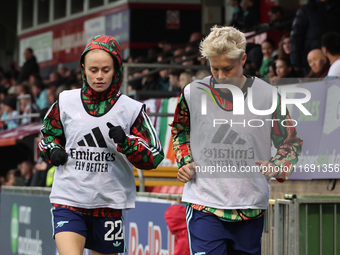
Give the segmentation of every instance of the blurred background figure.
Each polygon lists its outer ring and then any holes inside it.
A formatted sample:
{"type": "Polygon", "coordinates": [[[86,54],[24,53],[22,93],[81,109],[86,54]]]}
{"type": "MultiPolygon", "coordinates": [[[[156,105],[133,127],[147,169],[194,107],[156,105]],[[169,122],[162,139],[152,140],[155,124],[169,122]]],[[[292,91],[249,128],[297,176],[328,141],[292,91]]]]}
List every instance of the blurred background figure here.
{"type": "Polygon", "coordinates": [[[198,70],[193,78],[193,80],[201,80],[206,77],[211,75],[211,72],[210,71],[205,69],[200,69],[202,70],[198,70]]]}
{"type": "Polygon", "coordinates": [[[169,80],[170,84],[169,91],[178,91],[176,92],[180,93],[180,85],[179,80],[180,75],[183,71],[184,70],[176,69],[172,69],[169,74],[169,80]]]}
{"type": "Polygon", "coordinates": [[[17,82],[20,83],[26,80],[28,80],[30,75],[33,74],[38,74],[40,73],[40,69],[35,56],[32,48],[26,48],[24,52],[25,62],[22,67],[18,77],[17,82]]]}
{"type": "Polygon", "coordinates": [[[250,43],[248,43],[246,47],[247,60],[244,66],[244,72],[245,74],[254,76],[261,77],[259,70],[261,66],[263,59],[263,57],[262,48],[260,44],[250,43]]]}
{"type": "Polygon", "coordinates": [[[184,87],[190,83],[191,83],[193,75],[192,72],[188,71],[185,71],[181,73],[179,77],[179,87],[181,91],[182,91],[184,87]]]}
{"type": "Polygon", "coordinates": [[[269,63],[274,60],[275,44],[275,43],[272,39],[268,38],[266,40],[265,39],[261,45],[261,48],[263,56],[262,63],[259,70],[260,76],[260,77],[264,78],[268,78],[269,67],[269,63]]]}
{"type": "Polygon", "coordinates": [[[7,173],[5,177],[1,179],[1,185],[8,186],[24,186],[25,184],[22,178],[18,169],[10,169],[7,173]]]}
{"type": "Polygon", "coordinates": [[[278,58],[290,58],[290,36],[288,32],[287,34],[283,35],[279,43],[278,50],[278,58]]]}
{"type": "Polygon", "coordinates": [[[204,36],[203,35],[201,32],[193,32],[192,34],[191,32],[189,39],[189,43],[193,44],[194,45],[199,46],[200,43],[204,36]]]}
{"type": "Polygon", "coordinates": [[[6,120],[8,118],[14,117],[18,115],[18,111],[15,109],[17,108],[16,105],[17,102],[16,97],[15,95],[9,95],[3,100],[2,104],[1,109],[2,107],[2,114],[0,118],[1,122],[1,129],[4,130],[10,130],[17,127],[19,125],[19,121],[18,119],[6,120]]]}
{"type": "Polygon", "coordinates": [[[271,30],[268,32],[269,36],[275,40],[276,44],[278,43],[276,39],[276,38],[280,38],[284,33],[288,33],[291,29],[293,19],[294,18],[288,15],[285,15],[284,11],[282,7],[278,5],[275,5],[269,9],[268,14],[270,21],[266,23],[263,23],[259,25],[254,29],[259,32],[262,31],[266,31],[271,30]]]}
{"type": "Polygon", "coordinates": [[[336,0],[309,0],[307,4],[299,8],[294,19],[290,36],[291,53],[290,58],[293,67],[299,76],[299,77],[303,77],[308,74],[310,68],[307,61],[307,55],[312,49],[321,48],[321,40],[322,35],[329,31],[336,31],[340,32],[340,1],[336,0]]]}
{"type": "MultiPolygon", "coordinates": [[[[30,86],[30,84],[24,82],[18,86],[17,94],[20,97],[19,102],[20,107],[19,112],[22,115],[27,115],[33,113],[39,113],[40,110],[35,101],[34,94],[33,96],[32,90],[32,86],[30,86]]],[[[26,117],[28,118],[23,118],[20,120],[20,124],[24,125],[38,120],[38,118],[34,118],[26,117]]]]}
{"type": "Polygon", "coordinates": [[[240,30],[244,32],[253,31],[256,26],[260,23],[260,12],[258,6],[255,1],[256,0],[242,0],[241,7],[242,7],[243,15],[242,23],[239,25],[241,26],[240,30]]]}
{"type": "Polygon", "coordinates": [[[314,49],[309,52],[307,57],[308,63],[311,69],[309,73],[306,77],[307,78],[317,79],[321,79],[327,76],[329,68],[330,68],[330,64],[326,56],[322,53],[321,49],[314,49]]]}
{"type": "Polygon", "coordinates": [[[24,161],[18,164],[18,168],[24,180],[25,186],[31,186],[32,179],[33,175],[33,166],[34,166],[32,161],[28,160],[24,160],[24,161]]]}
{"type": "Polygon", "coordinates": [[[278,58],[275,63],[276,67],[277,81],[275,85],[283,85],[297,83],[298,81],[296,74],[288,58],[278,58]]]}
{"type": "Polygon", "coordinates": [[[231,21],[229,25],[234,27],[240,29],[242,28],[243,12],[241,5],[241,0],[229,0],[229,4],[233,9],[233,13],[231,21]]]}
{"type": "Polygon", "coordinates": [[[165,212],[165,220],[168,227],[171,233],[175,235],[174,251],[175,252],[170,255],[186,255],[190,254],[188,239],[186,220],[186,208],[183,206],[175,204],[176,205],[171,205],[165,212]]]}
{"type": "Polygon", "coordinates": [[[340,77],[340,33],[336,32],[327,32],[322,38],[322,51],[326,56],[330,62],[331,66],[327,75],[327,77],[340,77]]]}

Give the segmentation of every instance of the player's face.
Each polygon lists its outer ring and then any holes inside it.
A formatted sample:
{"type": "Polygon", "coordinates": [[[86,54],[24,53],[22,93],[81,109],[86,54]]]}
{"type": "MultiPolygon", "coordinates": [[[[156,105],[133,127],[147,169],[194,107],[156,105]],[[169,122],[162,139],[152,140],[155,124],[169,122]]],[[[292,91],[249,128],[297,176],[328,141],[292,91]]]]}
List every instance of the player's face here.
{"type": "Polygon", "coordinates": [[[114,66],[113,59],[109,53],[102,50],[92,50],[86,54],[83,69],[85,76],[90,87],[94,90],[98,92],[102,92],[106,90],[111,84],[114,74],[114,66]]]}
{"type": "MultiPolygon", "coordinates": [[[[217,56],[209,58],[210,64],[211,73],[219,83],[224,83],[228,80],[237,80],[242,78],[243,76],[243,65],[245,64],[247,56],[245,53],[241,58],[242,59],[232,59],[228,58],[224,55],[217,56]]],[[[234,84],[233,82],[230,83],[234,84]]]]}

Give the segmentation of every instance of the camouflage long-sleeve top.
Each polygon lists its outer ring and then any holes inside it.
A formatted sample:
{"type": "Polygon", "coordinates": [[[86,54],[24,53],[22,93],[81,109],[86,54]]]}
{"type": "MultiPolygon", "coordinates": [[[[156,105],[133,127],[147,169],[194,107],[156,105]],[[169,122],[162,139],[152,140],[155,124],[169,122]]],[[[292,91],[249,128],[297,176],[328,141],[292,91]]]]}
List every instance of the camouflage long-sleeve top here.
{"type": "MultiPolygon", "coordinates": [[[[117,144],[117,150],[126,155],[129,161],[136,167],[142,169],[151,169],[156,168],[158,164],[164,159],[164,153],[155,130],[150,121],[143,108],[130,130],[130,134],[127,134],[125,141],[121,144],[117,144]]],[[[57,101],[51,108],[48,114],[45,118],[43,128],[41,129],[41,133],[43,140],[40,145],[43,157],[50,162],[50,154],[53,149],[57,147],[58,148],[64,149],[66,142],[62,124],[60,121],[59,105],[57,101]]]]}
{"type": "MultiPolygon", "coordinates": [[[[271,133],[271,138],[273,143],[277,150],[276,155],[269,160],[272,163],[277,166],[285,166],[285,171],[280,172],[275,178],[280,182],[282,182],[288,178],[292,172],[295,164],[297,163],[298,157],[301,151],[303,142],[297,135],[295,127],[292,125],[287,125],[284,128],[280,123],[284,120],[290,123],[291,118],[289,112],[285,115],[281,115],[281,100],[279,95],[276,111],[272,113],[272,119],[277,119],[272,126],[271,133]]],[[[182,94],[175,111],[173,123],[171,123],[172,128],[173,146],[178,164],[179,169],[183,165],[191,163],[192,159],[190,144],[190,114],[188,106],[182,94]]],[[[221,210],[200,205],[190,204],[193,208],[198,210],[212,213],[227,220],[237,221],[257,218],[263,214],[263,210],[248,209],[246,210],[221,210]]],[[[226,106],[230,107],[229,110],[232,110],[232,98],[226,99],[226,106]]],[[[242,90],[246,91],[246,86],[242,90]]]]}

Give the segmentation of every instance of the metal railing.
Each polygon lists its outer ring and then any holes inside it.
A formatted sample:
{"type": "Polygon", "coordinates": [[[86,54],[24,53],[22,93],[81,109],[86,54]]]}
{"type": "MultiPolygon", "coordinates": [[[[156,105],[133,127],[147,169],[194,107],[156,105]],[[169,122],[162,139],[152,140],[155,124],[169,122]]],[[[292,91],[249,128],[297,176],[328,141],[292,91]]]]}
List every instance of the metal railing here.
{"type": "MultiPolygon", "coordinates": [[[[20,120],[24,119],[28,122],[24,124],[28,124],[32,122],[32,119],[41,117],[40,116],[40,113],[31,113],[32,111],[32,102],[31,95],[27,95],[29,94],[25,95],[21,95],[17,96],[16,100],[16,108],[19,113],[20,113],[20,100],[24,99],[28,99],[28,104],[30,107],[29,111],[31,112],[27,114],[21,114],[14,116],[5,118],[0,121],[4,122],[12,120],[20,120]]],[[[4,130],[3,127],[4,126],[1,126],[1,130],[4,130]]],[[[20,125],[19,123],[18,126],[20,125]]]]}
{"type": "Polygon", "coordinates": [[[340,214],[340,197],[302,197],[290,200],[279,199],[275,201],[274,212],[274,255],[336,255],[340,254],[340,224],[339,220],[340,214]]]}

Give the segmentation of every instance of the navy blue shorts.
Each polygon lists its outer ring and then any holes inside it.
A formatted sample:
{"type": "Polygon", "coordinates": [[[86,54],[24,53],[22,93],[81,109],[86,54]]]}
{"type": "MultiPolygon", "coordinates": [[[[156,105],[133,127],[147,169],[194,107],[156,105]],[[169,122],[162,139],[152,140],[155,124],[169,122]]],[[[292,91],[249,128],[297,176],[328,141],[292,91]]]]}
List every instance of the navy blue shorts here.
{"type": "Polygon", "coordinates": [[[57,207],[52,207],[51,211],[52,215],[53,239],[56,233],[67,231],[78,233],[86,238],[85,248],[102,253],[121,253],[126,251],[124,240],[123,227],[123,217],[98,217],[88,216],[76,211],[65,208],[57,207]]]}
{"type": "Polygon", "coordinates": [[[224,221],[215,215],[195,210],[188,205],[186,213],[187,226],[188,230],[189,245],[192,255],[236,255],[261,255],[261,240],[264,222],[263,217],[257,219],[237,222],[224,221]]]}

